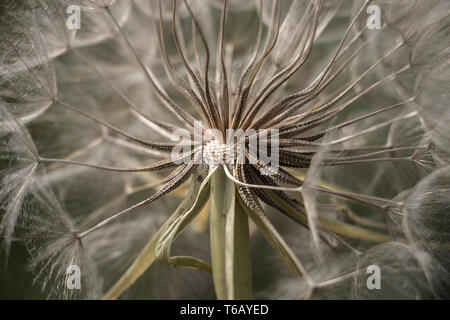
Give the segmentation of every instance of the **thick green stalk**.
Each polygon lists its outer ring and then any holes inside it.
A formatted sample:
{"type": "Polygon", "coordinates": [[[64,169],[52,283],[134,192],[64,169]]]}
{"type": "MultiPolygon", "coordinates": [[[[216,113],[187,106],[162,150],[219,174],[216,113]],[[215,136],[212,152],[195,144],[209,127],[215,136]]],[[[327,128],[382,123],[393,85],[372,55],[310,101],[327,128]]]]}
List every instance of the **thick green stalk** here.
{"type": "Polygon", "coordinates": [[[235,184],[227,178],[223,168],[218,168],[211,179],[211,203],[210,207],[211,237],[211,256],[214,282],[216,293],[218,299],[252,299],[252,279],[250,257],[250,246],[248,217],[237,201],[236,196],[235,184]]]}

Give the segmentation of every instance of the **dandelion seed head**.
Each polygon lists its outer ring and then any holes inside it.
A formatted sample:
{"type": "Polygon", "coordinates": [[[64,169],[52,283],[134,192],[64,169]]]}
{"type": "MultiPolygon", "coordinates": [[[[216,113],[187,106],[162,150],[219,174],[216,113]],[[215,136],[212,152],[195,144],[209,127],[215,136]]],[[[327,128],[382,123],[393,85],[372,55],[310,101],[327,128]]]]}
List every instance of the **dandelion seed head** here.
{"type": "Polygon", "coordinates": [[[216,140],[212,140],[207,142],[203,150],[203,158],[205,163],[211,167],[219,165],[223,165],[227,160],[230,163],[234,162],[235,156],[235,149],[234,145],[228,144],[223,144],[216,140]]]}
{"type": "Polygon", "coordinates": [[[192,291],[211,298],[211,283],[207,281],[209,214],[203,209],[209,196],[215,200],[213,181],[222,172],[223,184],[230,186],[225,198],[234,199],[256,225],[248,237],[258,250],[257,259],[270,255],[259,242],[266,238],[287,272],[263,268],[265,263],[254,265],[255,273],[264,275],[265,293],[286,298],[432,298],[448,296],[448,219],[443,209],[448,207],[449,121],[449,3],[444,1],[373,1],[307,0],[280,1],[208,0],[79,0],[80,29],[67,28],[69,0],[12,1],[5,9],[0,35],[0,234],[7,253],[15,240],[24,242],[31,255],[30,269],[52,298],[100,298],[103,294],[126,297],[158,297],[158,290],[145,291],[149,287],[169,288],[159,296],[186,297],[192,291]],[[366,268],[374,263],[386,271],[383,282],[388,284],[379,291],[366,291],[366,268]],[[85,273],[82,292],[70,292],[65,284],[67,266],[78,263],[85,273]],[[228,139],[227,130],[253,132],[241,141],[228,139]],[[174,276],[180,266],[193,268],[187,276],[174,276]],[[190,137],[209,131],[215,134],[199,142],[190,137]],[[172,136],[181,130],[189,136],[179,144],[172,136]],[[381,17],[371,16],[368,5],[379,6],[381,17]],[[252,150],[251,138],[264,142],[262,149],[252,150]],[[189,151],[174,159],[171,153],[181,146],[189,151]],[[380,28],[368,28],[368,18],[379,19],[380,28]],[[297,281],[285,281],[288,272],[297,281]],[[164,264],[150,267],[154,260],[164,264]]]}

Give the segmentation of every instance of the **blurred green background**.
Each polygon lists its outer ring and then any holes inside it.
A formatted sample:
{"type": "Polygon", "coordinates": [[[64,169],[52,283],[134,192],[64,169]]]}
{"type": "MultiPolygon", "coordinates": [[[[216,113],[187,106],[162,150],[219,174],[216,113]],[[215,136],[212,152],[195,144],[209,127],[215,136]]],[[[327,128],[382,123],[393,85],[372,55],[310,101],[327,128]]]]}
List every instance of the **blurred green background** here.
{"type": "Polygon", "coordinates": [[[32,286],[33,277],[32,273],[27,271],[26,266],[27,261],[26,250],[23,246],[18,243],[12,245],[11,252],[7,266],[5,266],[5,257],[0,257],[0,299],[45,299],[44,295],[41,291],[39,285],[32,286]]]}

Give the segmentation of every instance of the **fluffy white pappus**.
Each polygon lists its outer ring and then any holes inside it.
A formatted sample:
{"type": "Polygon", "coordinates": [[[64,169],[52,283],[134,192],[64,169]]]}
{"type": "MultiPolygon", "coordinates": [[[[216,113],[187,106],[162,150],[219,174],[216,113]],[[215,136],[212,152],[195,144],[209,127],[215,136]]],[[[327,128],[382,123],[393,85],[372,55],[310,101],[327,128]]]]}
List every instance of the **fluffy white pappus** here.
{"type": "Polygon", "coordinates": [[[316,265],[311,270],[310,276],[313,280],[309,282],[304,279],[298,282],[283,280],[274,288],[270,297],[274,299],[326,299],[345,300],[354,299],[358,300],[397,299],[406,299],[410,300],[443,298],[442,291],[437,290],[433,282],[434,278],[429,278],[429,273],[434,267],[435,261],[426,253],[399,242],[389,242],[375,246],[359,255],[344,252],[336,256],[328,255],[322,264],[316,265]]]}
{"type": "Polygon", "coordinates": [[[273,1],[257,0],[80,0],[14,0],[2,9],[0,37],[0,235],[7,253],[13,241],[23,241],[30,254],[30,268],[50,298],[214,298],[210,253],[216,249],[208,240],[208,199],[219,196],[211,177],[221,170],[231,189],[225,193],[255,222],[241,238],[251,241],[254,261],[269,257],[270,262],[253,264],[256,291],[261,297],[317,299],[441,299],[449,296],[449,186],[450,136],[449,125],[450,5],[447,1],[373,0],[313,0],[273,1]],[[253,130],[259,139],[265,129],[277,130],[278,141],[266,144],[278,147],[278,172],[246,152],[244,164],[218,162],[217,172],[195,161],[213,144],[233,151],[235,141],[227,140],[226,129],[253,130]],[[187,163],[176,164],[170,153],[178,145],[173,133],[182,129],[195,137],[197,120],[201,120],[201,133],[211,128],[221,133],[198,144],[188,141],[187,163]],[[68,288],[70,266],[80,267],[81,291],[68,288]],[[381,8],[380,29],[369,28],[370,4],[381,8]],[[80,29],[69,28],[67,19],[78,19],[80,29]],[[266,249],[273,249],[278,258],[276,264],[266,249]],[[368,278],[379,269],[381,278],[368,278]]]}
{"type": "Polygon", "coordinates": [[[38,165],[38,153],[31,137],[28,132],[6,108],[5,104],[0,103],[0,205],[0,218],[0,233],[4,238],[2,251],[8,256],[19,212],[38,165]]]}
{"type": "Polygon", "coordinates": [[[434,277],[435,285],[445,292],[450,285],[449,281],[450,267],[450,252],[449,248],[446,244],[449,238],[450,208],[450,204],[449,200],[450,194],[450,166],[445,166],[433,172],[418,183],[405,201],[403,211],[404,215],[403,224],[403,228],[408,240],[417,248],[430,254],[436,261],[434,265],[435,269],[441,269],[440,273],[431,273],[429,277],[434,277]]]}
{"type": "Polygon", "coordinates": [[[10,1],[4,8],[4,14],[1,19],[2,21],[1,43],[2,55],[2,64],[0,70],[0,74],[22,70],[26,70],[41,64],[66,52],[72,45],[76,32],[66,27],[66,19],[67,21],[66,8],[57,0],[48,0],[26,1],[18,0],[20,1],[10,1]]]}

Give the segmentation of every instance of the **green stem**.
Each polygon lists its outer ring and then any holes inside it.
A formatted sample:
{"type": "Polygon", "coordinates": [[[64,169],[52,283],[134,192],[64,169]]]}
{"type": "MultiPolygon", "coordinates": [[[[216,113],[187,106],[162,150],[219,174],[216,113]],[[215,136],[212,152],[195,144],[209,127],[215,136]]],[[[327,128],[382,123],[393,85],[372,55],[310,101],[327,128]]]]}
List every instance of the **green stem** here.
{"type": "MultiPolygon", "coordinates": [[[[363,240],[378,243],[386,242],[389,241],[389,237],[387,235],[366,229],[355,225],[351,225],[341,221],[335,220],[325,217],[319,217],[318,220],[321,226],[334,233],[343,236],[355,239],[363,240]]],[[[272,200],[273,200],[296,220],[307,224],[307,220],[306,216],[303,216],[279,198],[273,193],[269,191],[268,193],[272,200]]]]}
{"type": "Polygon", "coordinates": [[[151,239],[133,263],[122,276],[106,294],[103,298],[105,300],[112,300],[116,299],[127,289],[151,266],[155,259],[155,248],[163,229],[161,228],[151,239]]]}
{"type": "Polygon", "coordinates": [[[227,178],[223,168],[218,168],[211,179],[211,204],[210,208],[211,238],[211,256],[213,273],[213,277],[216,293],[218,299],[252,299],[252,279],[250,257],[250,244],[248,218],[244,211],[236,200],[236,192],[234,183],[227,178]]]}
{"type": "MultiPolygon", "coordinates": [[[[209,188],[204,188],[203,190],[199,190],[199,186],[195,186],[190,191],[190,192],[172,215],[149,241],[128,269],[106,294],[103,298],[107,300],[116,299],[138,279],[153,263],[157,257],[156,252],[157,246],[162,237],[166,233],[168,228],[175,223],[180,216],[192,207],[199,191],[200,194],[193,210],[194,213],[201,211],[207,200],[209,195],[209,188]]],[[[200,260],[190,257],[172,257],[175,266],[187,266],[196,267],[203,271],[210,272],[210,269],[200,260]]],[[[183,221],[182,225],[177,228],[174,238],[182,231],[195,215],[195,213],[183,221]]]]}

